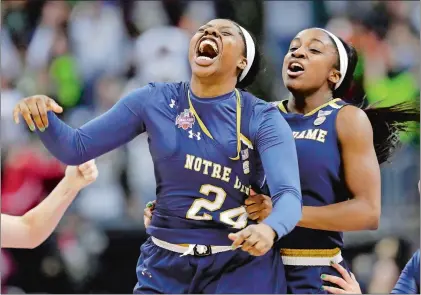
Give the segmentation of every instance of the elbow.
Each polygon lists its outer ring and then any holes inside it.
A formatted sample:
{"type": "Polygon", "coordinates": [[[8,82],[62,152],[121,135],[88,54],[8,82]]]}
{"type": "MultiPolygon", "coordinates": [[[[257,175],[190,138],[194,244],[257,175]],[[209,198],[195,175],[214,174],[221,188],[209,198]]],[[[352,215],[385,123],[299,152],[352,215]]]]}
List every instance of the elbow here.
{"type": "Polygon", "coordinates": [[[370,208],[370,210],[366,216],[367,216],[366,228],[364,229],[369,230],[376,230],[379,228],[380,222],[381,210],[377,206],[370,208]]]}
{"type": "Polygon", "coordinates": [[[372,216],[370,216],[368,223],[368,230],[377,230],[379,228],[380,222],[380,213],[374,213],[376,214],[372,214],[372,216]]]}

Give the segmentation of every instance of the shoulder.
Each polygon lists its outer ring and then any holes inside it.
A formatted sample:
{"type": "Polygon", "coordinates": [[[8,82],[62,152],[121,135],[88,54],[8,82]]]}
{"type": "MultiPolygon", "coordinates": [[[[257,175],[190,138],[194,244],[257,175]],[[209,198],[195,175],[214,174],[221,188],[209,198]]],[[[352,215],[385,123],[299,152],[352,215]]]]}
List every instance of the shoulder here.
{"type": "Polygon", "coordinates": [[[175,100],[179,95],[181,89],[185,83],[182,82],[178,83],[163,83],[151,82],[144,86],[136,89],[127,94],[123,99],[126,104],[139,104],[146,105],[150,106],[159,105],[163,103],[171,103],[171,99],[175,100]]]}
{"type": "Polygon", "coordinates": [[[277,105],[272,102],[267,102],[261,99],[246,91],[241,91],[243,97],[245,101],[245,103],[249,104],[252,110],[254,116],[260,116],[266,113],[278,113],[277,105]]]}
{"type": "Polygon", "coordinates": [[[339,109],[336,121],[336,127],[339,138],[341,142],[349,140],[353,140],[357,139],[359,142],[361,138],[365,138],[372,141],[372,127],[370,121],[367,116],[365,112],[361,109],[352,105],[345,105],[339,109]]]}

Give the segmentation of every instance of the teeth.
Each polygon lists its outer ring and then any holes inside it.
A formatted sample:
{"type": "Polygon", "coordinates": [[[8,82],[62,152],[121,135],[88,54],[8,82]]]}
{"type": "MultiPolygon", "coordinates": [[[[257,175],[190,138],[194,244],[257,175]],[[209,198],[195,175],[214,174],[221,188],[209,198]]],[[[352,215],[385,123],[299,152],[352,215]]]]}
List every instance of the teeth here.
{"type": "Polygon", "coordinates": [[[294,62],[294,63],[291,64],[290,68],[292,69],[296,67],[302,70],[303,70],[303,67],[299,64],[294,62]]]}
{"type": "Polygon", "coordinates": [[[202,41],[199,47],[200,52],[203,52],[205,45],[209,45],[212,46],[212,47],[216,54],[218,54],[218,49],[217,45],[214,41],[206,39],[207,40],[202,41]]]}
{"type": "Polygon", "coordinates": [[[212,58],[204,56],[201,56],[196,59],[200,60],[212,60],[212,58]]]}

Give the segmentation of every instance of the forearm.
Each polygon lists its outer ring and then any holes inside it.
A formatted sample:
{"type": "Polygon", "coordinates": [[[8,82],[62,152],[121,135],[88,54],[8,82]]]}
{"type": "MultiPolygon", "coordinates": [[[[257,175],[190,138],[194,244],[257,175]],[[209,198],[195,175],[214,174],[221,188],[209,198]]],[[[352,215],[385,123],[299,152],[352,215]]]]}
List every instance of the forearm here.
{"type": "Polygon", "coordinates": [[[276,232],[278,239],[286,235],[293,230],[301,218],[302,214],[301,198],[294,192],[286,192],[274,203],[273,208],[271,214],[262,222],[268,225],[276,232]]]}
{"type": "Polygon", "coordinates": [[[370,230],[377,229],[380,216],[380,209],[366,200],[356,198],[351,200],[325,206],[316,207],[308,206],[304,206],[302,217],[298,224],[298,226],[307,228],[331,231],[349,231],[370,230]]]}
{"type": "Polygon", "coordinates": [[[72,186],[72,183],[68,182],[65,177],[50,194],[47,198],[43,200],[40,204],[22,216],[22,221],[28,226],[28,239],[27,243],[33,247],[37,246],[47,239],[56,227],[61,218],[76,196],[79,191],[79,189],[72,186]]]}
{"type": "Polygon", "coordinates": [[[272,227],[279,239],[290,232],[294,228],[301,217],[302,201],[296,149],[291,129],[278,113],[279,116],[273,116],[264,122],[263,126],[260,130],[258,148],[263,167],[266,174],[266,180],[273,203],[273,209],[271,214],[262,222],[272,227]]]}
{"type": "Polygon", "coordinates": [[[150,97],[149,87],[144,87],[131,93],[117,102],[110,110],[77,129],[72,128],[63,122],[52,112],[48,112],[49,125],[44,132],[37,131],[42,141],[49,151],[57,158],[65,164],[75,166],[83,163],[100,156],[128,142],[141,133],[145,131],[144,119],[142,115],[143,102],[150,97]]]}

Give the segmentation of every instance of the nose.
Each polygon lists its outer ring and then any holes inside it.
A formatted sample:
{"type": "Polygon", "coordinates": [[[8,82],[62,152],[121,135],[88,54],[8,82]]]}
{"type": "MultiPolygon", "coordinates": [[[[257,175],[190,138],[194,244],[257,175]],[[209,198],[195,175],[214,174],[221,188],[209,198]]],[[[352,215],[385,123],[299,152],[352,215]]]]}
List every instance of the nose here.
{"type": "Polygon", "coordinates": [[[212,27],[209,27],[205,29],[205,34],[207,35],[211,35],[215,37],[218,37],[218,33],[216,29],[212,27]]]}
{"type": "Polygon", "coordinates": [[[304,58],[305,56],[304,49],[303,51],[302,47],[297,48],[295,51],[294,50],[291,54],[292,57],[297,58],[304,58]]]}

